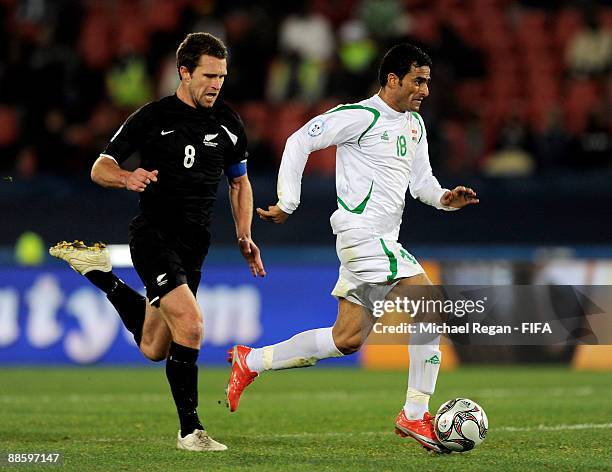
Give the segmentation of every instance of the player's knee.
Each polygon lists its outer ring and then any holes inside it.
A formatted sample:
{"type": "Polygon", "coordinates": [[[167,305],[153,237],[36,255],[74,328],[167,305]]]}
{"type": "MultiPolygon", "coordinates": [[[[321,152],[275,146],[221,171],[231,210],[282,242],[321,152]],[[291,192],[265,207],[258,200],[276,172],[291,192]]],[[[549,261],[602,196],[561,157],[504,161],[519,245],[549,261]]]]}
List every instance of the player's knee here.
{"type": "Polygon", "coordinates": [[[201,344],[202,336],[203,324],[201,320],[195,320],[190,323],[181,329],[181,338],[185,345],[190,346],[198,346],[201,344]]]}
{"type": "Polygon", "coordinates": [[[168,317],[171,321],[170,327],[173,340],[179,344],[191,347],[199,346],[201,342],[203,326],[202,318],[199,313],[194,310],[185,310],[181,311],[177,310],[170,313],[168,317]]]}

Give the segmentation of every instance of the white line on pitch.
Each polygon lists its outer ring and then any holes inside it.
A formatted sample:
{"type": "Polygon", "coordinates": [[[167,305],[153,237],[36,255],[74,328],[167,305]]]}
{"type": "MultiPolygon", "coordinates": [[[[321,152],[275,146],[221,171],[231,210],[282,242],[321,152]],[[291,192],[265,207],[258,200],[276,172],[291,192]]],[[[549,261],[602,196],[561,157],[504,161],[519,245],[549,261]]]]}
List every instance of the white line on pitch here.
{"type": "MultiPolygon", "coordinates": [[[[585,423],[581,424],[540,425],[529,427],[514,427],[510,426],[494,427],[490,431],[497,432],[526,432],[582,430],[599,429],[612,429],[612,423],[585,423]]],[[[391,431],[363,431],[359,432],[329,432],[311,433],[307,432],[265,435],[266,438],[279,438],[324,437],[361,436],[378,436],[393,435],[391,431]]],[[[250,435],[250,437],[265,437],[262,435],[250,435]]]]}
{"type": "Polygon", "coordinates": [[[586,423],[582,424],[571,424],[549,425],[541,425],[530,427],[516,427],[510,426],[494,428],[495,431],[516,432],[548,431],[564,431],[577,430],[600,429],[612,429],[612,423],[586,423]]]}

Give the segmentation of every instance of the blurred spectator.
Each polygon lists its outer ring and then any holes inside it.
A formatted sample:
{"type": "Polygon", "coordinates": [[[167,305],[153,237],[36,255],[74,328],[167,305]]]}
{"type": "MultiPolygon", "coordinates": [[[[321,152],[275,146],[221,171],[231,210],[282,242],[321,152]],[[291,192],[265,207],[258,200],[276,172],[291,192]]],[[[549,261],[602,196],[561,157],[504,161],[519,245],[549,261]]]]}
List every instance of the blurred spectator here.
{"type": "Polygon", "coordinates": [[[38,169],[38,161],[36,153],[32,146],[26,146],[19,151],[16,158],[15,170],[19,178],[23,180],[29,180],[36,176],[38,169]]]}
{"type": "Polygon", "coordinates": [[[254,175],[263,173],[276,171],[277,167],[276,162],[276,154],[270,142],[270,135],[276,131],[271,125],[271,121],[270,111],[266,105],[260,102],[250,102],[242,106],[239,110],[241,116],[246,125],[245,130],[247,138],[247,150],[249,154],[249,173],[254,175]]]}
{"type": "Polygon", "coordinates": [[[378,40],[392,40],[404,36],[409,33],[412,27],[412,19],[399,0],[363,0],[358,7],[358,16],[372,36],[378,40]]]}
{"type": "Polygon", "coordinates": [[[570,166],[575,169],[604,169],[612,166],[612,137],[609,126],[610,120],[609,107],[601,106],[589,113],[586,129],[573,140],[569,161],[570,166]]]}
{"type": "MultiPolygon", "coordinates": [[[[246,126],[247,141],[247,148],[249,159],[249,174],[253,175],[257,175],[276,172],[278,167],[273,147],[263,134],[259,126],[246,126]]],[[[249,122],[255,124],[255,122],[249,122]]]]}
{"type": "Polygon", "coordinates": [[[61,174],[68,170],[76,173],[81,170],[79,163],[74,161],[74,149],[66,140],[65,136],[66,128],[66,118],[61,109],[55,108],[47,111],[40,125],[40,129],[35,132],[38,138],[33,145],[36,152],[37,166],[38,172],[49,173],[56,173],[61,174]]]}
{"type": "Polygon", "coordinates": [[[152,100],[153,96],[152,84],[146,69],[146,64],[143,58],[135,54],[129,54],[120,59],[108,72],[106,76],[106,81],[108,94],[112,101],[119,107],[130,109],[134,109],[152,100]]]}
{"type": "MultiPolygon", "coordinates": [[[[484,61],[482,52],[465,42],[445,19],[433,20],[426,15],[415,15],[415,24],[413,34],[418,34],[417,43],[422,42],[422,46],[432,58],[433,62],[431,87],[437,91],[444,91],[444,93],[434,93],[428,98],[428,102],[424,112],[429,113],[427,117],[428,123],[432,121],[465,121],[482,112],[482,104],[480,100],[469,101],[464,103],[458,103],[459,97],[457,93],[447,93],[457,89],[470,81],[482,79],[484,75],[484,61]],[[423,27],[416,25],[422,20],[428,25],[423,27]]],[[[415,43],[415,38],[410,35],[402,40],[415,43]]]]}
{"type": "Polygon", "coordinates": [[[352,19],[342,25],[339,32],[339,44],[337,52],[337,61],[334,69],[330,75],[330,81],[327,93],[342,102],[348,102],[360,97],[370,96],[363,94],[370,89],[369,85],[372,81],[372,70],[378,66],[374,63],[377,57],[377,45],[368,35],[367,31],[360,20],[352,19]]]}
{"type": "Polygon", "coordinates": [[[496,148],[499,149],[521,149],[529,153],[531,153],[533,141],[531,133],[524,121],[518,114],[514,113],[508,117],[499,134],[499,137],[496,148]]]}
{"type": "Polygon", "coordinates": [[[218,2],[214,0],[195,0],[188,3],[183,11],[182,16],[183,30],[192,31],[206,31],[218,37],[226,42],[225,29],[223,22],[224,12],[220,11],[223,7],[222,2],[218,2]]]}
{"type": "Polygon", "coordinates": [[[77,87],[76,80],[76,74],[78,67],[78,59],[75,52],[69,47],[58,42],[55,37],[53,28],[49,25],[40,28],[31,44],[32,48],[27,54],[27,75],[21,69],[19,73],[22,90],[27,90],[27,94],[22,98],[27,106],[39,109],[43,107],[66,107],[72,103],[74,98],[74,91],[77,87]],[[44,87],[40,87],[40,81],[44,77],[44,87]]]}
{"type": "Polygon", "coordinates": [[[279,46],[282,53],[294,53],[306,60],[324,61],[330,58],[334,51],[334,38],[330,23],[326,18],[318,14],[310,12],[306,7],[303,11],[290,15],[281,22],[279,30],[279,46]]]}
{"type": "Polygon", "coordinates": [[[483,54],[476,48],[466,43],[450,24],[444,21],[440,24],[440,31],[439,42],[433,46],[436,48],[435,55],[436,59],[448,64],[450,64],[453,75],[456,79],[468,79],[481,78],[485,75],[483,54]]]}
{"type": "Polygon", "coordinates": [[[273,55],[273,37],[269,27],[269,20],[263,11],[259,8],[252,8],[248,10],[236,10],[228,14],[225,20],[226,42],[230,52],[229,63],[230,72],[224,84],[224,97],[234,101],[263,100],[269,64],[273,55]]]}
{"type": "Polygon", "coordinates": [[[326,18],[310,11],[305,6],[300,11],[285,18],[281,23],[279,33],[279,43],[280,55],[272,64],[267,87],[267,98],[276,102],[289,99],[298,99],[305,102],[311,103],[322,98],[327,80],[326,67],[334,52],[335,42],[330,23],[326,18]]]}
{"type": "Polygon", "coordinates": [[[534,136],[534,144],[536,152],[538,171],[544,173],[551,171],[563,164],[567,158],[567,152],[569,141],[567,133],[563,127],[561,110],[557,107],[552,107],[546,115],[544,128],[534,136]]]}
{"type": "Polygon", "coordinates": [[[156,98],[160,98],[166,96],[174,94],[180,82],[180,81],[176,65],[176,58],[175,54],[169,54],[161,60],[158,72],[158,77],[156,93],[156,98]]]}
{"type": "Polygon", "coordinates": [[[494,177],[515,177],[531,175],[535,169],[535,164],[532,153],[533,145],[532,137],[530,132],[521,118],[518,115],[514,114],[508,118],[501,131],[495,152],[486,160],[483,169],[485,174],[494,177]]]}
{"type": "Polygon", "coordinates": [[[612,33],[608,30],[601,27],[596,13],[594,9],[588,9],[585,13],[585,23],[586,27],[576,33],[569,41],[566,53],[566,62],[571,72],[580,75],[598,76],[610,71],[612,66],[612,33]]]}

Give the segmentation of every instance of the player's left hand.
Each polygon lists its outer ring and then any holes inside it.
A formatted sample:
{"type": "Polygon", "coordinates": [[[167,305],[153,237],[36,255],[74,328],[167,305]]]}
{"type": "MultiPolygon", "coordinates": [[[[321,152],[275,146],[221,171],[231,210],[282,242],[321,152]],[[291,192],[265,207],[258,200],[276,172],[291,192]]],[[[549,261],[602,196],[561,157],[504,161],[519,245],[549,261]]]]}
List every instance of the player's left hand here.
{"type": "Polygon", "coordinates": [[[476,193],[473,189],[467,187],[461,186],[456,186],[453,190],[445,192],[441,198],[440,201],[443,205],[448,206],[455,208],[462,208],[466,206],[471,204],[475,204],[479,203],[476,193]]]}
{"type": "Polygon", "coordinates": [[[238,239],[239,248],[242,254],[249,266],[250,271],[255,277],[259,276],[264,277],[266,274],[261,257],[260,250],[250,237],[242,237],[238,239]]]}
{"type": "Polygon", "coordinates": [[[269,205],[267,211],[260,208],[256,209],[257,213],[262,220],[276,223],[277,224],[283,224],[287,220],[290,215],[281,210],[278,205],[269,205]]]}

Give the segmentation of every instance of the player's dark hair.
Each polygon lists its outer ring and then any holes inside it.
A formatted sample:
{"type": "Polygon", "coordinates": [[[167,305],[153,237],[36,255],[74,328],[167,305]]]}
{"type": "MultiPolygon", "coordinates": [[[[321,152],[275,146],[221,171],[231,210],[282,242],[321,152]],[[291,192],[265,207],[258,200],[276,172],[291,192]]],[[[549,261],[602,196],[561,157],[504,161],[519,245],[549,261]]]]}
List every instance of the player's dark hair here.
{"type": "Polygon", "coordinates": [[[380,65],[378,77],[381,86],[386,86],[388,79],[388,74],[393,73],[401,79],[409,72],[412,67],[432,66],[432,61],[428,54],[419,48],[413,45],[407,43],[403,43],[392,47],[385,55],[382,60],[380,65]]]}
{"type": "Polygon", "coordinates": [[[228,53],[226,46],[220,39],[211,34],[199,32],[198,33],[189,33],[179,46],[176,52],[177,70],[182,66],[186,67],[191,74],[194,71],[202,55],[206,55],[221,59],[227,59],[228,53]]]}

